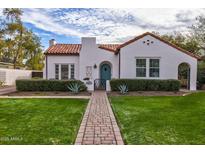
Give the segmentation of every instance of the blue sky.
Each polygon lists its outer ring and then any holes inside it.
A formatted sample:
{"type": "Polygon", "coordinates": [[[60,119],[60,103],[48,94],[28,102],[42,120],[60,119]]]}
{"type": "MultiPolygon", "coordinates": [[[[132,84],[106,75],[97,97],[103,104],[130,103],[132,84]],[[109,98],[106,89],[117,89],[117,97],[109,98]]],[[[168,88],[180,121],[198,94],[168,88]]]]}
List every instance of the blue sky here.
{"type": "MultiPolygon", "coordinates": [[[[47,9],[49,8],[43,9],[25,8],[27,9],[23,9],[24,13],[22,19],[26,27],[33,30],[37,35],[41,37],[42,44],[46,49],[48,46],[48,41],[53,38],[59,43],[80,43],[80,38],[84,36],[93,36],[97,37],[97,43],[121,43],[135,36],[147,31],[157,31],[161,33],[171,33],[177,31],[188,33],[189,31],[188,27],[195,23],[195,18],[200,15],[205,15],[205,9],[47,9]]],[[[2,9],[0,9],[0,17],[2,14],[2,9]]]]}

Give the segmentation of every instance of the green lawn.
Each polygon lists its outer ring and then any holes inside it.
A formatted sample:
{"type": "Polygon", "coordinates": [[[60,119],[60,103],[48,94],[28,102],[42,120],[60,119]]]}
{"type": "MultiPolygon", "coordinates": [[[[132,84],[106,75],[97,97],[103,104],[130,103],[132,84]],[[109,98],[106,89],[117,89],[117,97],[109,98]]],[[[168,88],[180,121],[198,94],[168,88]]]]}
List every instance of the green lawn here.
{"type": "Polygon", "coordinates": [[[85,110],[88,100],[78,99],[0,99],[0,144],[73,144],[75,140],[77,134],[83,114],[85,110]]]}
{"type": "Polygon", "coordinates": [[[127,144],[205,144],[205,93],[197,93],[187,96],[179,96],[149,97],[129,96],[111,97],[112,107],[114,111],[121,129],[124,139],[127,144]]]}

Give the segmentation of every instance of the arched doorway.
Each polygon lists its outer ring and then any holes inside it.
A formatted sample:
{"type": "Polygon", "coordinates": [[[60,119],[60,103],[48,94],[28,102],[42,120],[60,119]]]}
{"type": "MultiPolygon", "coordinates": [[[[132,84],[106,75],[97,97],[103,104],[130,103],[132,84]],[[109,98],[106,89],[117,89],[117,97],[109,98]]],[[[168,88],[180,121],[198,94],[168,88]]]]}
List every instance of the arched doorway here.
{"type": "Polygon", "coordinates": [[[106,90],[106,81],[111,79],[111,64],[107,62],[104,62],[100,64],[99,71],[99,79],[95,79],[94,82],[94,89],[97,90],[106,90]]]}
{"type": "Polygon", "coordinates": [[[187,63],[181,63],[178,67],[178,80],[180,80],[181,86],[182,89],[186,89],[189,90],[190,88],[190,65],[187,63]]]}
{"type": "Polygon", "coordinates": [[[110,80],[111,78],[111,68],[109,64],[105,63],[101,65],[100,68],[100,79],[106,80],[110,80]]]}

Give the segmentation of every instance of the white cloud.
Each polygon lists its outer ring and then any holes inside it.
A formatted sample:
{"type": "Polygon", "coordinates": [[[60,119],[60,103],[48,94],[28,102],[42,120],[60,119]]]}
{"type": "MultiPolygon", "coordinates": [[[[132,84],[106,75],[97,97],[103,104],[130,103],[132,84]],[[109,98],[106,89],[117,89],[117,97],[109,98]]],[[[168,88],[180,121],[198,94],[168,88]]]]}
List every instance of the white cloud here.
{"type": "Polygon", "coordinates": [[[205,15],[205,9],[24,9],[23,21],[32,24],[38,28],[43,30],[62,35],[69,36],[74,36],[78,37],[87,36],[96,36],[98,41],[106,43],[109,42],[120,42],[124,41],[124,40],[142,33],[146,31],[157,31],[161,33],[168,33],[176,31],[186,32],[188,31],[188,27],[194,24],[196,16],[203,14],[205,15]]]}
{"type": "Polygon", "coordinates": [[[147,31],[158,31],[164,33],[176,31],[176,30],[181,31],[188,31],[188,27],[194,23],[195,17],[201,14],[205,14],[204,9],[91,9],[93,10],[72,11],[66,12],[61,16],[60,16],[58,22],[62,21],[66,24],[70,24],[77,27],[81,27],[83,31],[85,31],[89,34],[97,36],[100,41],[114,42],[118,42],[120,38],[127,38],[141,33],[147,31]]]}
{"type": "Polygon", "coordinates": [[[52,32],[58,34],[65,35],[69,35],[82,36],[83,34],[79,32],[74,29],[70,29],[70,28],[64,25],[62,25],[54,20],[52,16],[49,16],[49,14],[47,14],[39,9],[26,9],[23,16],[22,20],[25,22],[30,23],[39,28],[46,31],[52,32]]]}

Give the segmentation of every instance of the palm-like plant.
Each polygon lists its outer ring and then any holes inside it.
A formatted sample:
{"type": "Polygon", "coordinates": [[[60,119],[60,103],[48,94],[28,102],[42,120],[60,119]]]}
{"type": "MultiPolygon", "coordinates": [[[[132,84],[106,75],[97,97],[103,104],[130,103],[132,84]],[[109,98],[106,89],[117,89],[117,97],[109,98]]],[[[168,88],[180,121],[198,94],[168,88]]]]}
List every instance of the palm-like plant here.
{"type": "Polygon", "coordinates": [[[128,91],[128,86],[125,84],[121,84],[123,85],[119,85],[118,88],[119,89],[121,94],[126,94],[128,91]]]}
{"type": "Polygon", "coordinates": [[[78,83],[69,83],[71,84],[67,85],[67,87],[70,91],[75,93],[79,93],[80,89],[81,86],[83,86],[78,83]]]}

